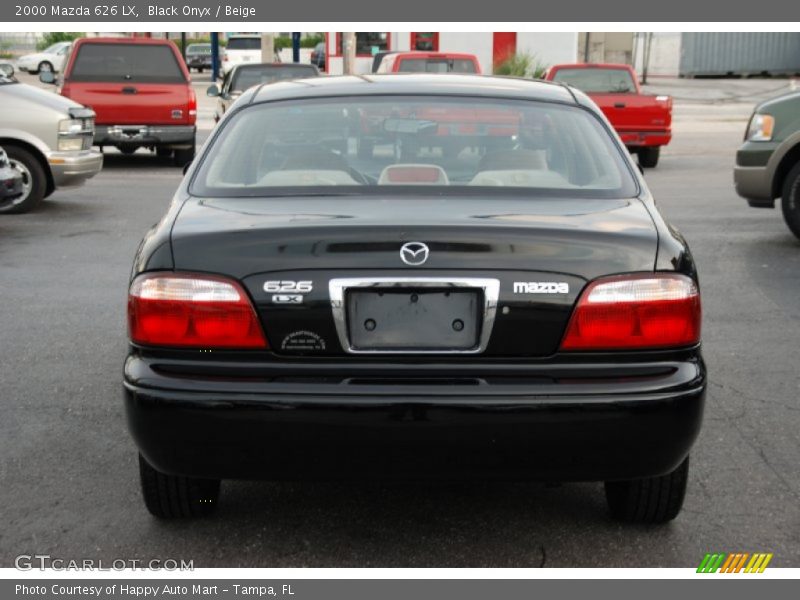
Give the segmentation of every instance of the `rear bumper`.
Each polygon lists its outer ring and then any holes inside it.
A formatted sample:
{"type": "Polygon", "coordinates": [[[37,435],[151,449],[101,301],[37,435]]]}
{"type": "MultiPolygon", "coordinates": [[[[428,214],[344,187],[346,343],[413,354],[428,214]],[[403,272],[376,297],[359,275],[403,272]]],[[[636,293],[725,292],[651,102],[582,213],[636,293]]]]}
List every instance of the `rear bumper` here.
{"type": "Polygon", "coordinates": [[[94,145],[123,145],[146,146],[162,145],[183,146],[191,146],[195,143],[196,125],[95,125],[94,145]]]}
{"type": "Polygon", "coordinates": [[[437,384],[432,380],[381,384],[357,383],[355,378],[327,378],[324,383],[294,377],[281,379],[194,378],[164,375],[157,362],[131,354],[125,365],[124,397],[130,430],[143,456],[162,472],[199,477],[285,480],[386,478],[593,480],[631,479],[670,472],[686,457],[700,429],[705,393],[705,370],[701,359],[650,367],[663,375],[630,379],[615,377],[606,382],[534,382],[536,375],[509,382],[466,386],[455,380],[437,384]]]}
{"type": "Polygon", "coordinates": [[[79,152],[52,152],[47,154],[47,160],[52,174],[55,187],[60,188],[80,186],[88,179],[92,178],[101,171],[103,163],[103,154],[95,150],[87,150],[79,152]]]}
{"type": "Polygon", "coordinates": [[[669,144],[671,140],[671,132],[657,131],[619,131],[618,134],[625,145],[630,148],[664,146],[669,144]]]}

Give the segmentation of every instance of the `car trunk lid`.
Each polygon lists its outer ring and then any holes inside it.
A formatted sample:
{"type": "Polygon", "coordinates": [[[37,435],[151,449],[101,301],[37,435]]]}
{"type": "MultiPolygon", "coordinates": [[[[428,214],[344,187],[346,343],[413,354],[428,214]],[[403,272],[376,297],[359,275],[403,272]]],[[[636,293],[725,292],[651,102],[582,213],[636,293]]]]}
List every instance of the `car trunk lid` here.
{"type": "MultiPolygon", "coordinates": [[[[608,274],[654,270],[658,236],[649,213],[639,199],[577,200],[559,198],[531,200],[474,198],[457,200],[437,198],[392,200],[392,224],[386,224],[387,199],[355,197],[187,200],[172,230],[172,247],[176,270],[220,273],[243,281],[254,301],[273,350],[290,355],[340,355],[352,350],[347,341],[364,338],[347,329],[356,315],[362,327],[371,316],[350,311],[348,298],[358,289],[350,287],[344,293],[345,336],[331,304],[336,281],[400,281],[390,292],[404,294],[403,298],[389,297],[378,306],[366,295],[359,302],[386,320],[401,313],[421,327],[442,326],[440,322],[426,321],[431,314],[442,314],[448,326],[462,319],[464,335],[481,336],[486,296],[481,288],[473,306],[456,295],[453,302],[432,294],[461,291],[435,281],[496,281],[497,303],[490,336],[476,354],[515,356],[547,356],[556,351],[579,293],[587,281],[608,274]],[[401,259],[401,247],[407,242],[422,242],[430,249],[426,262],[415,267],[401,259]],[[476,310],[478,323],[448,312],[450,305],[456,312],[476,310]],[[402,307],[411,300],[414,291],[422,308],[411,312],[402,307]]],[[[407,340],[395,322],[385,329],[407,340]]],[[[466,292],[480,287],[466,283],[466,292]]]]}

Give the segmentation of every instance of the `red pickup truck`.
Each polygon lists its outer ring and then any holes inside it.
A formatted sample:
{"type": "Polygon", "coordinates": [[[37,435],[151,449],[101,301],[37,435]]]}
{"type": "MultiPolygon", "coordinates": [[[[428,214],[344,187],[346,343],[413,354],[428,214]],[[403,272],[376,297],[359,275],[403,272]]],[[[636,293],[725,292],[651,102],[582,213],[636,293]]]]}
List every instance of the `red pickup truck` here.
{"type": "Polygon", "coordinates": [[[176,165],[183,166],[194,158],[195,150],[197,102],[188,71],[175,45],[168,40],[137,38],[86,38],[75,41],[65,68],[61,94],[93,109],[96,115],[94,144],[98,146],[114,146],[127,155],[142,147],[153,149],[160,156],[173,156],[176,165]]]}
{"type": "Polygon", "coordinates": [[[544,79],[569,84],[589,95],[601,109],[614,127],[624,143],[632,153],[638,154],[641,166],[650,168],[655,167],[658,161],[661,147],[668,144],[671,139],[671,124],[672,100],[670,96],[642,94],[635,71],[627,64],[564,64],[549,67],[544,79]]]}
{"type": "Polygon", "coordinates": [[[373,68],[373,72],[382,73],[448,73],[481,74],[480,64],[476,56],[471,54],[443,52],[403,51],[384,52],[373,68]]]}

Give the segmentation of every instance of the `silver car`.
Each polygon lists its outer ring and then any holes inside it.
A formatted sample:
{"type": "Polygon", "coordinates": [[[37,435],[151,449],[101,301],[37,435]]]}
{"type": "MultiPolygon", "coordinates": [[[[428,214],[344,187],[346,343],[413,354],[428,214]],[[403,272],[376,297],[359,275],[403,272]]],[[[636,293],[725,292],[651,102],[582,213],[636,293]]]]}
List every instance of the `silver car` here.
{"type": "Polygon", "coordinates": [[[95,115],[93,111],[63,97],[0,75],[0,141],[8,156],[10,164],[23,175],[23,193],[12,201],[0,206],[0,213],[20,213],[29,211],[57,189],[82,185],[88,179],[96,175],[102,169],[103,157],[99,151],[92,149],[95,115]]]}
{"type": "Polygon", "coordinates": [[[224,77],[221,88],[214,84],[207,89],[207,95],[218,98],[214,118],[217,123],[234,102],[244,91],[253,86],[285,80],[301,79],[320,76],[319,71],[316,66],[310,64],[288,63],[257,63],[255,64],[240,64],[233,67],[224,77]]]}

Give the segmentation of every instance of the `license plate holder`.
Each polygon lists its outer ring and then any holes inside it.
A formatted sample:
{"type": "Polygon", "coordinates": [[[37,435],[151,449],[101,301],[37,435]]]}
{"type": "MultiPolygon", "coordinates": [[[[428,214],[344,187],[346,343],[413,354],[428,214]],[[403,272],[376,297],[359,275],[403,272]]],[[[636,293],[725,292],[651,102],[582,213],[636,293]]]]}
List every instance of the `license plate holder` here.
{"type": "Polygon", "coordinates": [[[350,345],[353,351],[468,351],[478,347],[480,332],[480,317],[483,300],[481,291],[476,289],[438,289],[434,288],[406,289],[348,289],[346,296],[346,307],[350,345]]]}

